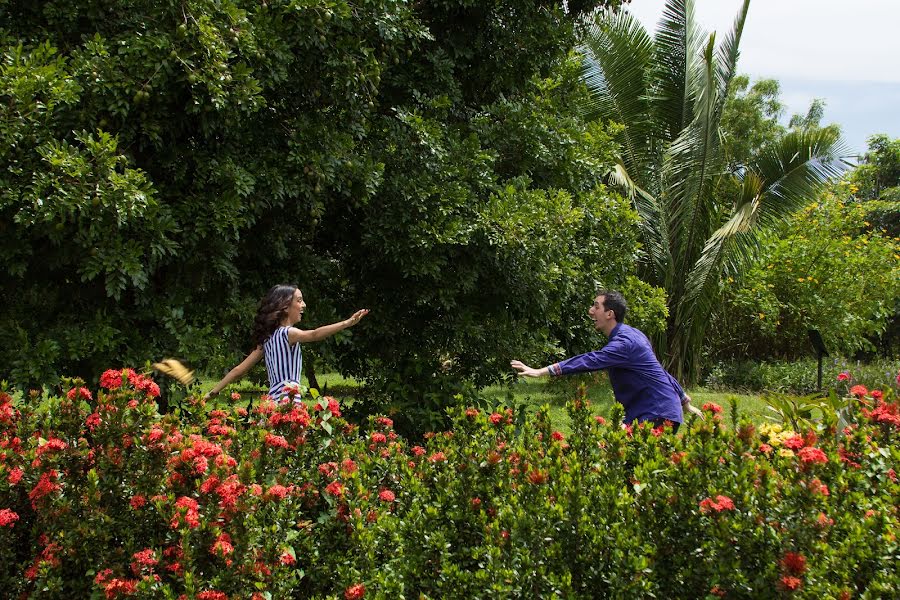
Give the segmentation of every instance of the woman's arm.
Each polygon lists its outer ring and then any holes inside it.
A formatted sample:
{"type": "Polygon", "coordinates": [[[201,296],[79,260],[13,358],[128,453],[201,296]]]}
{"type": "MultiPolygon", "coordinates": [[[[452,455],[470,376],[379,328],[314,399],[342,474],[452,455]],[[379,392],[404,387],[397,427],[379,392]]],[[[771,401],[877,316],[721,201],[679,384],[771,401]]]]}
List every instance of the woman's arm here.
{"type": "Polygon", "coordinates": [[[238,365],[228,372],[223,379],[216,384],[204,397],[206,399],[216,396],[221,390],[234,381],[242,377],[255,365],[261,360],[264,354],[262,348],[258,346],[238,365]]]}
{"type": "Polygon", "coordinates": [[[361,319],[369,313],[369,309],[361,309],[356,312],[349,318],[345,320],[316,328],[312,330],[303,330],[292,327],[288,330],[288,339],[290,344],[293,345],[298,342],[306,343],[319,341],[332,336],[338,332],[358,324],[361,319]]]}

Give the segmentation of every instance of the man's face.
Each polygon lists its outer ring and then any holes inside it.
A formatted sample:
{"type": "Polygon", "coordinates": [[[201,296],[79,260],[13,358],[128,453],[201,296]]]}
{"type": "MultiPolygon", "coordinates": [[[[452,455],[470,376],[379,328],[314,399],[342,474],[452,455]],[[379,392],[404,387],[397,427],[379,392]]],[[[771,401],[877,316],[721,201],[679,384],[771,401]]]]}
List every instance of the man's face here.
{"type": "Polygon", "coordinates": [[[589,310],[589,316],[594,322],[596,330],[602,330],[605,324],[614,319],[614,313],[612,310],[608,310],[604,307],[605,295],[600,295],[595,298],[594,302],[589,310]]]}

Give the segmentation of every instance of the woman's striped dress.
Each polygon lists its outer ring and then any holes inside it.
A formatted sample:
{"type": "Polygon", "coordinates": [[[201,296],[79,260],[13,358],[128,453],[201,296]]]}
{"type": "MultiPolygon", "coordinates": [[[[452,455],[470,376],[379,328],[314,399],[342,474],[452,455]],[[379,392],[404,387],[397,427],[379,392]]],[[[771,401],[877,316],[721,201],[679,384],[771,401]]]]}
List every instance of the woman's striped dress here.
{"type": "Polygon", "coordinates": [[[291,346],[288,339],[288,327],[282,326],[277,328],[264,345],[264,355],[270,386],[268,394],[275,400],[280,400],[284,395],[284,386],[289,383],[300,383],[302,368],[302,355],[301,346],[299,342],[291,346]]]}

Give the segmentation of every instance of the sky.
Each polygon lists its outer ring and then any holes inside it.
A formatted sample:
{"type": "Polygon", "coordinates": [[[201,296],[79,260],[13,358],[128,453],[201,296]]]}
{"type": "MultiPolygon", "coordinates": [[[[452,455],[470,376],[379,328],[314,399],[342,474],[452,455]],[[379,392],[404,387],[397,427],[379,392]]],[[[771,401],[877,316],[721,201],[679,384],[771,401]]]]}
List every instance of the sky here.
{"type": "MultiPolygon", "coordinates": [[[[823,124],[838,123],[850,156],[865,152],[867,139],[871,134],[884,133],[893,138],[900,138],[900,0],[751,0],[740,46],[738,73],[749,75],[752,82],[762,78],[777,79],[781,86],[780,98],[786,109],[783,118],[785,125],[792,114],[806,112],[813,98],[825,100],[823,124]]],[[[716,31],[718,40],[731,30],[742,0],[695,0],[695,18],[707,32],[716,31]]],[[[664,0],[632,0],[627,9],[653,34],[663,11],[664,0]]]]}

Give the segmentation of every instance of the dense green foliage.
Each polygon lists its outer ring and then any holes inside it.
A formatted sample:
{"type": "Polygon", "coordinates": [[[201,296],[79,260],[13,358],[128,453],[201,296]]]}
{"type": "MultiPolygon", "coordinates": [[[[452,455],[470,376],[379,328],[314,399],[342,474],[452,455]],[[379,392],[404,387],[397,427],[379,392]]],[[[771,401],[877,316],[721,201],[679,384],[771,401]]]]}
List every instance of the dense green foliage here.
{"type": "MultiPolygon", "coordinates": [[[[383,387],[395,373],[415,389],[428,388],[440,363],[453,364],[452,378],[467,377],[480,384],[498,376],[510,356],[588,347],[583,314],[594,284],[625,285],[657,307],[660,292],[629,279],[636,248],[635,213],[598,184],[612,162],[614,143],[602,125],[585,125],[571,110],[582,94],[577,60],[571,56],[579,15],[609,2],[528,2],[514,0],[430,2],[315,0],[225,0],[78,2],[0,2],[0,272],[0,375],[30,385],[55,381],[59,374],[91,374],[116,360],[134,364],[172,354],[217,372],[245,352],[255,301],[275,282],[296,282],[306,292],[309,326],[334,320],[361,306],[373,309],[365,325],[320,348],[319,354],[348,374],[379,380],[383,387]]],[[[644,326],[652,329],[665,311],[652,309],[644,326]]]]}
{"type": "Polygon", "coordinates": [[[155,414],[154,385],[140,375],[108,371],[96,393],[76,384],[64,397],[29,397],[17,405],[0,391],[0,586],[9,597],[174,599],[181,597],[202,600],[285,598],[656,598],[897,597],[899,416],[890,386],[849,398],[858,422],[839,433],[832,420],[815,430],[797,432],[740,422],[737,413],[727,427],[717,405],[704,405],[706,420],[687,425],[677,434],[642,426],[623,430],[619,408],[609,423],[593,416],[586,401],[571,402],[572,435],[555,433],[544,415],[519,424],[505,411],[454,410],[452,428],[414,447],[395,434],[390,419],[372,418],[363,432],[345,422],[335,401],[324,398],[315,408],[293,402],[209,411],[198,402],[179,417],[155,414]]]}
{"type": "Polygon", "coordinates": [[[585,80],[593,95],[587,113],[591,118],[615,121],[626,125],[616,138],[621,144],[620,162],[612,179],[628,190],[641,217],[645,254],[644,280],[666,290],[669,313],[666,331],[656,337],[658,350],[677,377],[690,381],[699,374],[703,346],[723,273],[737,274],[751,264],[759,232],[780,221],[817,196],[824,182],[840,170],[833,160],[840,133],[834,128],[813,127],[801,118],[796,128],[782,135],[761,128],[776,105],[767,107],[772,90],[759,89],[746,102],[749,113],[763,112],[761,119],[723,121],[740,136],[742,130],[760,134],[753,141],[767,142],[762,148],[739,147],[722,139],[723,118],[730,99],[733,108],[737,95],[729,93],[735,73],[741,36],[750,0],[743,2],[732,31],[721,37],[706,34],[695,21],[693,0],[669,0],[654,38],[631,15],[599,12],[584,42],[585,80]]]}
{"type": "Polygon", "coordinates": [[[721,290],[721,304],[714,320],[715,335],[709,338],[710,354],[719,358],[791,359],[811,354],[807,330],[818,329],[831,353],[850,357],[859,351],[873,351],[877,341],[886,331],[896,313],[900,296],[900,243],[866,221],[867,207],[849,197],[848,184],[843,184],[795,214],[788,223],[763,236],[757,262],[747,270],[740,282],[730,279],[724,281],[721,290]]]}

